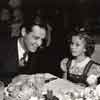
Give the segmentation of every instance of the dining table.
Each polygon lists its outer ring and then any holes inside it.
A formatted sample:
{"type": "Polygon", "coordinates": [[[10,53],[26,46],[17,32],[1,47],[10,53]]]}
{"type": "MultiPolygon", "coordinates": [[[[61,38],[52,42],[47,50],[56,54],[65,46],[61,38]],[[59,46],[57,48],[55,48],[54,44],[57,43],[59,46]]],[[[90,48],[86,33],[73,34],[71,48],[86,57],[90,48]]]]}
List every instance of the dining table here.
{"type": "Polygon", "coordinates": [[[66,95],[70,90],[70,92],[73,91],[81,92],[82,91],[86,88],[85,87],[79,84],[75,83],[72,82],[66,79],[60,78],[56,76],[49,73],[47,73],[46,76],[48,80],[51,80],[44,85],[44,90],[48,91],[47,90],[47,89],[52,90],[55,95],[61,94],[66,95]]]}
{"type": "MultiPolygon", "coordinates": [[[[82,93],[80,92],[83,91],[85,87],[80,85],[81,84],[77,84],[73,83],[72,82],[62,78],[58,78],[60,77],[54,75],[50,73],[38,73],[37,75],[41,82],[41,79],[43,82],[43,78],[45,80],[43,85],[42,88],[42,93],[43,95],[47,93],[47,91],[52,91],[53,95],[54,95],[60,99],[58,100],[67,100],[67,97],[69,92],[73,92],[73,91],[78,93],[82,93]]],[[[9,92],[8,90],[10,86],[15,86],[10,84],[18,84],[17,85],[21,84],[20,80],[21,81],[24,80],[24,81],[28,79],[32,80],[34,84],[34,81],[36,77],[37,76],[33,74],[31,75],[20,75],[16,77],[13,79],[12,78],[12,82],[6,87],[5,87],[4,91],[7,97],[8,96],[9,92]]],[[[28,100],[39,100],[37,99],[36,99],[33,97],[32,97],[28,100]]],[[[36,86],[38,83],[35,82],[36,86]]],[[[39,99],[41,100],[46,100],[44,99],[39,99]]],[[[7,100],[6,98],[5,100],[7,100]]],[[[22,100],[24,100],[23,98],[22,100]]]]}

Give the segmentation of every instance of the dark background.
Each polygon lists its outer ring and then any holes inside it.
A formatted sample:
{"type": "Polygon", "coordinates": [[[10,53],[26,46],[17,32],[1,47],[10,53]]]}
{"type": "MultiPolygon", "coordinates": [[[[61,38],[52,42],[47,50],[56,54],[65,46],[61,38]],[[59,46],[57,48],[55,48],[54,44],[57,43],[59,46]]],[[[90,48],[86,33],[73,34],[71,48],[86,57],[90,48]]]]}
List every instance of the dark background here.
{"type": "MultiPolygon", "coordinates": [[[[23,12],[23,13],[25,20],[28,20],[28,16],[34,15],[34,14],[38,13],[42,16],[43,16],[49,20],[49,22],[53,29],[52,34],[52,41],[50,47],[46,48],[43,52],[42,50],[43,55],[41,57],[43,58],[39,61],[41,68],[40,66],[40,71],[53,73],[54,74],[61,76],[61,71],[59,67],[61,59],[68,55],[66,51],[65,39],[66,35],[67,37],[71,31],[77,27],[83,27],[92,32],[90,33],[95,36],[99,38],[96,40],[99,40],[100,24],[100,15],[99,11],[100,7],[100,0],[23,0],[20,8],[23,12]]],[[[8,31],[7,24],[5,28],[5,25],[0,27],[4,31],[1,31],[0,42],[1,40],[1,45],[7,45],[6,39],[7,40],[8,40],[10,36],[9,29],[8,31]]],[[[10,9],[8,5],[8,0],[0,0],[0,8],[6,8],[10,9]]]]}

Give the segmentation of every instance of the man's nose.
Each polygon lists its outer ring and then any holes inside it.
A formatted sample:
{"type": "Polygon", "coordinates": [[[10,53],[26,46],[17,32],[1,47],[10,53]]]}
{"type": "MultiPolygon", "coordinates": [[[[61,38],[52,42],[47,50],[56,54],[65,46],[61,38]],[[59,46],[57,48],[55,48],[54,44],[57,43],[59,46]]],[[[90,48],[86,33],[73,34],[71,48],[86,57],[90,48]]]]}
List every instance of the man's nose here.
{"type": "Polygon", "coordinates": [[[40,46],[42,45],[42,40],[40,39],[36,41],[39,47],[40,46]]]}

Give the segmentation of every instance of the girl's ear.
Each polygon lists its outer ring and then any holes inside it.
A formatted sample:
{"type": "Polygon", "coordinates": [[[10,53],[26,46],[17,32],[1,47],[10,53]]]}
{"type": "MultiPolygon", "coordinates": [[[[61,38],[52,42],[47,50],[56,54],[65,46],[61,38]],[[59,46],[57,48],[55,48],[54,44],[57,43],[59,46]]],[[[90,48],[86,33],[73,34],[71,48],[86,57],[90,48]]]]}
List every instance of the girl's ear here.
{"type": "Polygon", "coordinates": [[[26,35],[26,28],[24,26],[21,30],[21,35],[24,36],[26,35]]]}

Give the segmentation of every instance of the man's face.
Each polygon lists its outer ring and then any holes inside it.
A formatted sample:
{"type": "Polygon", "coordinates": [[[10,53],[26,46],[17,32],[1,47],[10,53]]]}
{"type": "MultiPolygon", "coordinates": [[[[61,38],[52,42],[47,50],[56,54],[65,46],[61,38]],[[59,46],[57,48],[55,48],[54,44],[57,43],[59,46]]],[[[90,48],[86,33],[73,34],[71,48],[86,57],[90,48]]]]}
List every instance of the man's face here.
{"type": "MultiPolygon", "coordinates": [[[[45,29],[40,27],[37,25],[36,25],[32,27],[32,31],[27,34],[27,32],[23,37],[24,45],[27,50],[31,52],[36,52],[39,46],[40,47],[42,44],[43,40],[46,36],[46,30],[45,29]]],[[[25,30],[25,32],[26,32],[26,31],[25,30]]]]}

